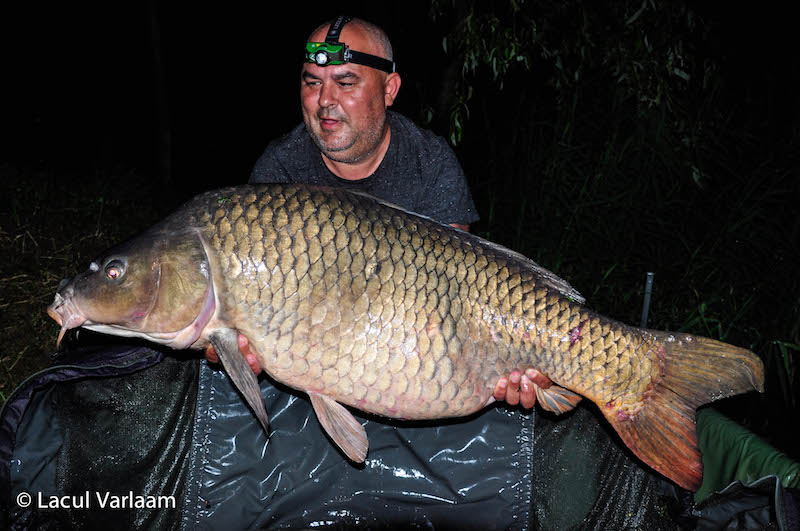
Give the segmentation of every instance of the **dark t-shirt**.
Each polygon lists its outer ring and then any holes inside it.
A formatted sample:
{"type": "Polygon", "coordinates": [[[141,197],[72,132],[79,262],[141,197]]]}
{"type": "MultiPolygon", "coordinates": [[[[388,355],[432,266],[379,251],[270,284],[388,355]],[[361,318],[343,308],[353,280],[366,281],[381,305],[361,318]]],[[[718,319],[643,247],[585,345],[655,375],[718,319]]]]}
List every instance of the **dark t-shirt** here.
{"type": "Polygon", "coordinates": [[[387,153],[376,171],[364,179],[353,181],[340,178],[328,169],[317,146],[313,142],[303,124],[298,125],[287,135],[271,143],[257,162],[250,177],[250,183],[290,182],[304,183],[347,188],[366,193],[445,223],[471,224],[479,219],[462,170],[453,152],[443,139],[429,131],[419,128],[410,120],[394,112],[388,112],[391,138],[387,153]]]}

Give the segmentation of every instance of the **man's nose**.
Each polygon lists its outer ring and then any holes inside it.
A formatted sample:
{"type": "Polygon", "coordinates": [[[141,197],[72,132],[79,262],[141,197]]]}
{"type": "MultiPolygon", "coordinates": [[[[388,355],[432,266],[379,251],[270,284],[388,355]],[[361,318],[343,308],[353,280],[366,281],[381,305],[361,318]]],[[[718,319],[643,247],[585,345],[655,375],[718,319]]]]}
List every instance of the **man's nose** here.
{"type": "Polygon", "coordinates": [[[327,107],[335,105],[337,102],[337,92],[336,88],[335,83],[330,83],[326,82],[323,83],[319,93],[319,103],[320,107],[327,107]]]}

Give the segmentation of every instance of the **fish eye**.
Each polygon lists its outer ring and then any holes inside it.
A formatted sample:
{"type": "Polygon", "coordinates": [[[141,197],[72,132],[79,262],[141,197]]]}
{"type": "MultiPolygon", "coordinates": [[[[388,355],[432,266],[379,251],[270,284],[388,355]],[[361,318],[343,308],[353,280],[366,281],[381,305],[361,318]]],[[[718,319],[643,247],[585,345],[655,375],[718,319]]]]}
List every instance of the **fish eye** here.
{"type": "Polygon", "coordinates": [[[106,277],[111,280],[118,280],[124,275],[125,271],[125,265],[119,260],[113,260],[106,265],[105,270],[106,277]]]}

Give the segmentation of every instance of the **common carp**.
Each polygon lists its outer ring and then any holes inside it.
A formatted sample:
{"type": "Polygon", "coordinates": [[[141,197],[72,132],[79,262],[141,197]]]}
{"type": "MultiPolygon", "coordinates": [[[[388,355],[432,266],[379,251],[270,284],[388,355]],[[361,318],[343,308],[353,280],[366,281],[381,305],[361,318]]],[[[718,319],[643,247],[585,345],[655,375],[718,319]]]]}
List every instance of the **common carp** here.
{"type": "Polygon", "coordinates": [[[684,488],[698,490],[703,476],[695,429],[695,409],[706,402],[763,387],[763,364],[751,351],[702,337],[641,329],[622,324],[585,308],[582,296],[565,281],[517,252],[367,196],[342,190],[295,185],[247,185],[201,194],[140,236],[109,251],[73,279],[62,283],[48,312],[61,326],[59,344],[66,330],[80,326],[107,334],[142,337],[177,349],[215,347],[223,365],[268,433],[268,420],[256,379],[237,347],[237,334],[246,336],[266,372],[276,380],[308,394],[321,425],[348,458],[359,463],[366,458],[368,443],[364,428],[343,405],[399,419],[434,419],[469,415],[491,403],[495,382],[515,369],[536,368],[555,383],[548,389],[535,389],[542,408],[559,413],[573,408],[582,396],[594,402],[625,443],[643,461],[684,488]]]}

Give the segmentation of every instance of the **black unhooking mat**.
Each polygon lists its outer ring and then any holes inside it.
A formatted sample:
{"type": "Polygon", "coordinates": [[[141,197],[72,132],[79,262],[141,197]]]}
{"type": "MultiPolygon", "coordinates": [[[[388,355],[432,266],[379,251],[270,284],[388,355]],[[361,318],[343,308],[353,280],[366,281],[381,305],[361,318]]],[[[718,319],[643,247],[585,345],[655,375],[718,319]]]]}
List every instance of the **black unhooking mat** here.
{"type": "Polygon", "coordinates": [[[678,529],[697,524],[688,510],[691,494],[675,489],[637,462],[588,406],[580,406],[565,418],[553,419],[500,405],[466,419],[429,423],[399,422],[356,413],[371,440],[368,458],[362,466],[349,463],[323,433],[306,399],[263,378],[260,384],[274,432],[269,441],[224,373],[192,354],[166,353],[140,346],[89,347],[61,356],[56,366],[29,379],[8,399],[0,418],[0,528],[242,529],[246,528],[423,529],[678,529]],[[101,499],[114,499],[155,503],[156,507],[101,508],[101,499]],[[73,508],[49,508],[47,503],[69,503],[73,508]]]}
{"type": "Polygon", "coordinates": [[[196,403],[199,360],[183,361],[148,348],[124,346],[98,346],[59,356],[59,365],[33,376],[10,397],[0,419],[0,455],[4,466],[0,467],[0,483],[9,528],[171,528],[180,507],[172,514],[160,510],[128,508],[96,510],[103,500],[109,506],[115,497],[124,497],[130,493],[172,496],[181,501],[188,461],[196,403]],[[45,509],[52,496],[69,496],[67,504],[76,508],[63,510],[45,509]],[[22,493],[31,495],[29,507],[21,507],[18,498],[22,493]]]}

